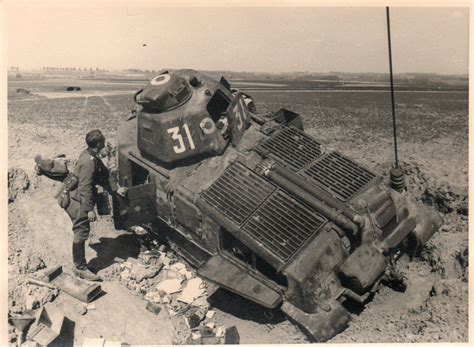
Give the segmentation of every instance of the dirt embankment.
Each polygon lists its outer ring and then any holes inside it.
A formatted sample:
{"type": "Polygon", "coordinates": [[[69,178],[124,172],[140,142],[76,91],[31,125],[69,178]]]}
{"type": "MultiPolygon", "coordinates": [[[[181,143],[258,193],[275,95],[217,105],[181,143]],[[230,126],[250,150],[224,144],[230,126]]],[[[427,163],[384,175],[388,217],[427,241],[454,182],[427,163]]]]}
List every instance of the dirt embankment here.
{"type": "MultiPolygon", "coordinates": [[[[353,320],[348,329],[331,340],[335,342],[465,342],[468,338],[468,244],[467,228],[468,224],[467,189],[441,181],[434,180],[415,163],[403,162],[402,166],[405,170],[407,187],[414,198],[434,207],[443,217],[443,226],[432,237],[418,256],[410,262],[402,258],[397,265],[399,271],[403,274],[407,287],[406,292],[399,292],[391,288],[382,286],[374,298],[359,315],[354,315],[353,320]]],[[[378,165],[375,170],[382,174],[388,172],[390,165],[378,165]]]]}

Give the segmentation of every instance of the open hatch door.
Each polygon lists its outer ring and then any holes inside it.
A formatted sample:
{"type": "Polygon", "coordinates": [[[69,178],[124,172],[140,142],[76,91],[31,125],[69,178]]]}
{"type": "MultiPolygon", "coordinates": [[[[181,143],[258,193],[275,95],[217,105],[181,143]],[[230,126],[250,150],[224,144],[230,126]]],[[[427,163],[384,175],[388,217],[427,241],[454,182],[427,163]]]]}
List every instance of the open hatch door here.
{"type": "Polygon", "coordinates": [[[150,223],[156,220],[157,216],[156,201],[156,186],[154,182],[126,188],[128,189],[123,197],[117,194],[113,194],[113,213],[114,225],[116,229],[125,229],[135,225],[140,225],[150,223]]]}

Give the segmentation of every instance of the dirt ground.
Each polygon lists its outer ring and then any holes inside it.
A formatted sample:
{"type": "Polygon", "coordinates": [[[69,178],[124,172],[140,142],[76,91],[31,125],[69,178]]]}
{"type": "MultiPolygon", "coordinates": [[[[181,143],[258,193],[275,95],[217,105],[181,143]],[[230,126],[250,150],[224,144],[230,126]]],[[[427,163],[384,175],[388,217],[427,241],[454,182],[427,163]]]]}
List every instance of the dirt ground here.
{"type": "MultiPolygon", "coordinates": [[[[61,264],[66,271],[71,271],[71,244],[72,236],[70,219],[57,205],[53,195],[60,183],[35,174],[33,158],[37,153],[49,158],[64,152],[68,158],[77,158],[83,147],[84,134],[68,129],[32,124],[9,123],[8,143],[9,149],[9,181],[10,189],[8,243],[9,311],[20,311],[37,300],[42,304],[51,302],[65,313],[66,319],[61,336],[53,343],[57,346],[79,344],[86,338],[100,338],[137,344],[169,344],[177,342],[177,324],[165,308],[157,315],[146,310],[145,289],[123,279],[123,266],[114,261],[115,257],[140,259],[140,246],[133,234],[125,232],[116,232],[109,217],[103,218],[93,226],[93,233],[87,249],[87,257],[107,280],[101,284],[106,294],[95,301],[96,308],[82,315],[77,307],[78,301],[65,294],[26,284],[26,279],[46,267],[61,264]]],[[[408,186],[413,196],[435,206],[442,215],[444,224],[428,243],[420,257],[409,263],[402,260],[399,265],[409,285],[404,294],[382,285],[374,298],[364,309],[354,310],[352,321],[347,329],[329,342],[468,342],[468,268],[467,143],[448,136],[427,143],[421,143],[406,141],[400,144],[400,156],[407,175],[408,186]]],[[[236,326],[240,336],[240,343],[308,343],[307,337],[277,310],[269,312],[239,297],[219,289],[209,299],[212,310],[217,311],[213,321],[225,327],[236,326]]],[[[369,132],[352,134],[342,127],[310,128],[309,133],[317,139],[383,174],[388,171],[393,153],[391,140],[378,137],[369,132]]],[[[10,344],[15,342],[13,328],[9,326],[10,344]]],[[[114,143],[114,132],[105,134],[114,143]]],[[[153,279],[149,279],[146,288],[153,286],[153,279]]]]}

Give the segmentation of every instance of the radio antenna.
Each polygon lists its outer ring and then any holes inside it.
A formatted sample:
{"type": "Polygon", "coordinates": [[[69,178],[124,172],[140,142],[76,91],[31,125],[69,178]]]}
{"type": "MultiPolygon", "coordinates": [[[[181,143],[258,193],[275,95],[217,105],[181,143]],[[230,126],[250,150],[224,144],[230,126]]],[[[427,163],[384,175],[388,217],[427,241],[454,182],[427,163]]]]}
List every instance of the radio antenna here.
{"type": "Polygon", "coordinates": [[[390,171],[390,177],[392,188],[400,192],[405,191],[404,173],[403,169],[399,165],[398,157],[397,138],[396,126],[395,107],[394,85],[393,80],[392,56],[391,45],[390,18],[389,8],[387,5],[386,10],[387,27],[388,41],[388,45],[390,76],[391,99],[392,109],[393,132],[394,142],[395,160],[394,167],[390,171]]]}

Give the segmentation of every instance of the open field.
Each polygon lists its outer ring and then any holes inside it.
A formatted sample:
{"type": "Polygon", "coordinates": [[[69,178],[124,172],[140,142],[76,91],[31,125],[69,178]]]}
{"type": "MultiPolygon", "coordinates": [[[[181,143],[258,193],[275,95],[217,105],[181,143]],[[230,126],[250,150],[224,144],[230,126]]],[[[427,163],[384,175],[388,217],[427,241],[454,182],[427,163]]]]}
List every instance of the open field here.
{"type": "MultiPolygon", "coordinates": [[[[466,342],[468,335],[467,329],[468,307],[467,258],[468,106],[468,92],[401,92],[396,95],[399,144],[399,157],[406,170],[408,185],[416,199],[432,197],[431,201],[443,215],[445,225],[430,241],[420,258],[402,268],[409,287],[405,294],[386,287],[381,287],[377,296],[362,312],[354,312],[354,320],[346,331],[330,340],[334,342],[466,342]]],[[[96,81],[84,85],[83,91],[71,98],[15,98],[16,89],[22,87],[33,93],[64,93],[64,86],[77,85],[77,80],[47,81],[14,81],[9,85],[8,122],[9,169],[22,170],[28,175],[29,186],[19,190],[14,202],[9,205],[9,305],[21,306],[27,294],[17,289],[24,285],[26,275],[22,266],[33,255],[39,256],[46,264],[62,263],[70,267],[70,222],[51,196],[58,183],[34,175],[33,158],[37,153],[49,158],[62,152],[69,158],[76,158],[83,149],[85,132],[99,127],[114,144],[116,127],[124,121],[133,107],[133,92],[140,88],[140,83],[127,84],[96,81]]],[[[382,174],[387,172],[393,159],[390,94],[383,91],[248,91],[254,98],[259,112],[277,111],[282,106],[303,115],[306,130],[320,142],[349,156],[382,174]]],[[[109,301],[100,303],[96,312],[82,316],[69,309],[72,301],[60,295],[58,301],[75,325],[74,334],[60,341],[64,343],[81,343],[85,337],[97,337],[100,332],[109,339],[121,339],[131,343],[171,343],[168,332],[173,330],[171,324],[164,316],[149,317],[148,327],[159,324],[162,331],[150,331],[149,336],[140,336],[140,330],[125,329],[147,312],[140,304],[127,306],[128,319],[107,321],[111,315],[125,312],[119,310],[120,302],[141,302],[142,293],[127,289],[117,279],[106,282],[109,301]]],[[[236,325],[239,330],[242,343],[297,343],[308,342],[307,338],[277,312],[272,319],[266,318],[266,311],[236,296],[221,292],[216,306],[216,319],[227,326],[236,325]]],[[[115,252],[124,251],[131,255],[126,235],[116,236],[109,219],[95,228],[87,258],[97,257],[102,242],[117,245],[115,252]]],[[[109,275],[115,268],[110,263],[100,274],[109,275]]]]}

